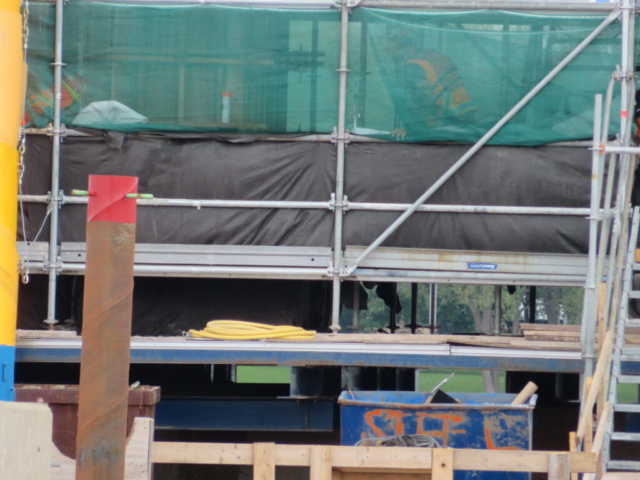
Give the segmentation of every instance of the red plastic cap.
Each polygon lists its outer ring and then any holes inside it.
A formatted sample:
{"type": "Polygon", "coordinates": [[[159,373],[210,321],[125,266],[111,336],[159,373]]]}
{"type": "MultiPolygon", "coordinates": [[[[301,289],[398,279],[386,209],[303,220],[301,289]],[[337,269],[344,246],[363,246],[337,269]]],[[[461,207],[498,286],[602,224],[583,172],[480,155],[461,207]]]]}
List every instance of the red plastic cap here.
{"type": "Polygon", "coordinates": [[[132,193],[137,193],[138,177],[120,176],[90,175],[88,189],[92,194],[88,200],[87,221],[92,222],[97,221],[123,223],[136,223],[136,207],[137,203],[136,199],[126,199],[124,195],[132,193]]]}
{"type": "Polygon", "coordinates": [[[225,97],[230,97],[232,96],[231,91],[226,91],[226,90],[222,92],[222,96],[225,97]]]}

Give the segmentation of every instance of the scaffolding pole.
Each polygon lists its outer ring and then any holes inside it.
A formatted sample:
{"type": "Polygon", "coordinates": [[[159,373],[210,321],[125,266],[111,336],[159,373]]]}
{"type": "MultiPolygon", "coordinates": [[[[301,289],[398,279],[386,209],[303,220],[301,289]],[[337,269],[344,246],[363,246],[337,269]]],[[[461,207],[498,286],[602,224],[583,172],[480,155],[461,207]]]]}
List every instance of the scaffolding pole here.
{"type": "Polygon", "coordinates": [[[595,336],[597,303],[596,289],[599,282],[596,278],[597,262],[596,256],[597,252],[598,228],[599,221],[598,212],[601,199],[601,190],[602,174],[600,170],[602,153],[596,148],[600,143],[602,111],[602,95],[596,95],[594,109],[593,143],[594,147],[592,154],[591,195],[591,214],[589,218],[589,237],[587,278],[585,286],[585,293],[583,303],[583,310],[581,326],[581,347],[585,361],[585,377],[591,376],[593,372],[594,348],[594,340],[595,336]]]}
{"type": "Polygon", "coordinates": [[[616,9],[590,34],[555,67],[524,97],[450,168],[407,210],[395,221],[357,258],[346,268],[345,275],[350,275],[368,255],[379,246],[392,234],[427,200],[481,148],[559,73],[603,31],[618,18],[620,10],[616,9]]]}
{"type": "MultiPolygon", "coordinates": [[[[552,11],[570,12],[574,14],[584,12],[609,12],[616,8],[617,3],[565,2],[555,2],[551,0],[540,0],[532,2],[511,0],[487,2],[462,0],[453,2],[448,0],[348,0],[346,4],[347,8],[361,7],[376,8],[431,10],[499,10],[552,11]]],[[[87,0],[113,4],[172,5],[198,5],[203,4],[233,6],[299,8],[334,8],[337,3],[331,0],[87,0]]],[[[72,2],[78,0],[66,0],[72,2]]]]}
{"type": "MultiPolygon", "coordinates": [[[[323,202],[303,201],[236,200],[182,199],[159,198],[138,200],[138,206],[153,207],[183,207],[200,209],[205,208],[239,208],[262,209],[310,209],[333,210],[335,205],[334,199],[323,202]]],[[[528,215],[573,216],[583,217],[590,215],[591,210],[587,208],[557,207],[527,207],[505,206],[465,205],[450,205],[430,204],[421,206],[416,210],[419,212],[446,213],[528,215]]],[[[343,211],[355,210],[370,211],[405,211],[410,208],[412,204],[384,203],[352,202],[344,201],[342,205],[343,211]]],[[[50,203],[50,197],[45,195],[20,195],[19,199],[24,203],[50,203]]],[[[68,204],[87,205],[87,198],[66,196],[60,199],[60,206],[68,204]]],[[[605,218],[611,215],[607,208],[596,211],[599,216],[605,218]]]]}
{"type": "Polygon", "coordinates": [[[341,279],[343,259],[343,241],[344,187],[344,169],[346,141],[346,97],[348,68],[347,70],[349,11],[345,0],[341,5],[340,50],[339,81],[338,116],[338,125],[336,131],[337,152],[335,205],[334,216],[334,236],[332,273],[333,277],[331,331],[335,333],[339,332],[341,279]]]}
{"type": "Polygon", "coordinates": [[[51,192],[49,208],[50,214],[49,258],[48,271],[48,295],[46,323],[51,330],[57,322],[56,317],[56,301],[58,266],[58,243],[59,209],[61,199],[59,183],[60,173],[61,122],[62,76],[62,69],[64,65],[62,61],[63,29],[64,0],[56,0],[55,9],[55,31],[54,70],[54,105],[52,157],[51,192]]]}

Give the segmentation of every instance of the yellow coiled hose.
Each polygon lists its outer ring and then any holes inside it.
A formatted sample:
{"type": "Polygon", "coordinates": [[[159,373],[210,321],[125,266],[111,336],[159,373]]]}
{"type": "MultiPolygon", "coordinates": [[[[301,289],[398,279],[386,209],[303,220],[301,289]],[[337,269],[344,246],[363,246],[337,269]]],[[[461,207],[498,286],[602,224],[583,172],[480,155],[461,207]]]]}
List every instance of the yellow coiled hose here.
{"type": "Polygon", "coordinates": [[[227,320],[215,320],[207,323],[205,329],[199,331],[190,329],[189,333],[196,338],[205,338],[225,340],[241,340],[274,339],[301,340],[313,339],[317,332],[305,330],[299,327],[285,325],[277,326],[243,321],[227,320]]]}

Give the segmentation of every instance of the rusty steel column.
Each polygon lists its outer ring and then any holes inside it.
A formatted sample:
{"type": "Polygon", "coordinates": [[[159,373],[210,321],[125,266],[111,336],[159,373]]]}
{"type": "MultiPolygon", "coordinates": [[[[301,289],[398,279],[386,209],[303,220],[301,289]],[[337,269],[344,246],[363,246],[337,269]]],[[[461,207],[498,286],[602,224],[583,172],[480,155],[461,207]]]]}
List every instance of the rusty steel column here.
{"type": "Polygon", "coordinates": [[[87,243],[83,319],[79,407],[76,452],[76,480],[122,480],[124,476],[128,398],[135,233],[136,199],[126,199],[125,194],[137,193],[137,177],[105,176],[89,176],[87,220],[87,243]]]}

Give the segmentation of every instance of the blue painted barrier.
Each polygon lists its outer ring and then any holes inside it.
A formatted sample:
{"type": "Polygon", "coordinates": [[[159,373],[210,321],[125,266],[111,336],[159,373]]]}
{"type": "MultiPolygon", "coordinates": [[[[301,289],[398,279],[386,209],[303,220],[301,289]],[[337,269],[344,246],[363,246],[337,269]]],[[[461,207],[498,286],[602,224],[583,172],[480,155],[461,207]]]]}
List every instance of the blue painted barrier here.
{"type": "MultiPolygon", "coordinates": [[[[510,405],[516,394],[447,393],[461,404],[424,404],[431,394],[418,392],[343,392],[338,400],[341,407],[341,441],[343,445],[353,445],[363,438],[419,434],[433,436],[445,447],[502,450],[531,450],[532,414],[537,396],[533,396],[527,405],[510,405]]],[[[491,472],[455,471],[454,480],[528,480],[531,474],[518,472],[491,472]]]]}

